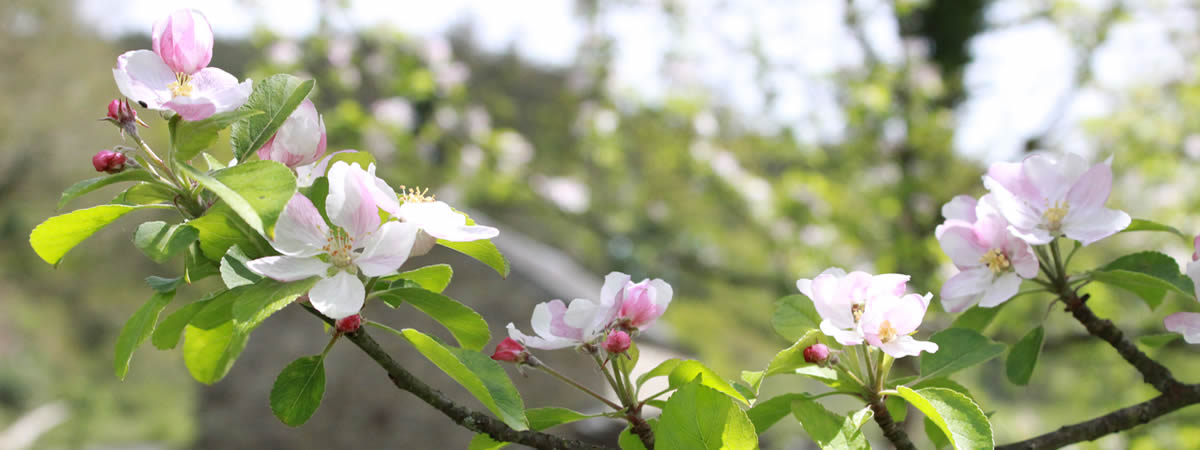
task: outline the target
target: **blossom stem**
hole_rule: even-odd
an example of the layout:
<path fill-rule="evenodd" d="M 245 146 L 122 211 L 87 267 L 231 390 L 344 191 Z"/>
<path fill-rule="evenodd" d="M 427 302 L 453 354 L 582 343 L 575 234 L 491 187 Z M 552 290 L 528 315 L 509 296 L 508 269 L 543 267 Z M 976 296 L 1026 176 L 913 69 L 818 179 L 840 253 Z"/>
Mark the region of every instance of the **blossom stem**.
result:
<path fill-rule="evenodd" d="M 323 350 L 320 355 L 320 359 L 324 360 L 326 356 L 331 350 L 338 339 L 344 334 L 340 332 L 335 332 L 328 343 Z"/>
<path fill-rule="evenodd" d="M 867 378 L 870 384 L 867 386 L 872 387 L 876 385 L 876 379 L 878 375 L 875 371 L 872 365 L 870 356 L 871 350 L 869 347 L 863 347 L 862 358 L 864 362 Z"/>
<path fill-rule="evenodd" d="M 616 378 L 614 378 L 604 363 L 597 354 L 593 352 L 591 354 L 599 369 L 604 375 L 607 381 L 616 394 L 619 400 L 625 403 L 626 399 L 623 387 Z M 619 406 L 617 409 L 620 410 Z"/>
<path fill-rule="evenodd" d="M 138 134 L 133 134 L 132 136 L 134 140 L 146 154 L 148 158 L 162 169 L 170 182 L 181 189 L 185 185 L 175 175 L 173 171 L 168 167 Z"/>
<path fill-rule="evenodd" d="M 590 395 L 616 410 L 619 411 L 623 409 L 621 406 L 614 403 L 598 393 L 584 386 L 564 375 L 556 371 L 544 364 L 536 365 L 536 368 L 573 387 Z"/>
<path fill-rule="evenodd" d="M 1063 262 L 1059 245 L 1059 241 L 1056 237 L 1050 244 L 1051 252 L 1053 257 L 1053 261 L 1055 265 L 1055 270 L 1061 280 L 1056 280 L 1056 282 L 1061 281 L 1065 282 L 1066 274 L 1066 268 Z"/>

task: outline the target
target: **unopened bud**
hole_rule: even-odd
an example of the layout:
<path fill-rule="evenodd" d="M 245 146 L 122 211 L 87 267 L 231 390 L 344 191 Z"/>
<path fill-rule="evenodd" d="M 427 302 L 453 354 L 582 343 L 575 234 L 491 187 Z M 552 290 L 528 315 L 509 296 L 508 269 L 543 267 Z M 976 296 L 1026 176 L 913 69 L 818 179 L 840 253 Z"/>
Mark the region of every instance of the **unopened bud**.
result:
<path fill-rule="evenodd" d="M 363 320 L 361 314 L 355 314 L 350 316 L 335 320 L 335 328 L 342 333 L 352 333 L 358 330 L 361 326 Z"/>
<path fill-rule="evenodd" d="M 631 344 L 631 339 L 629 334 L 621 330 L 612 330 L 602 344 L 603 348 L 608 352 L 612 354 L 618 354 L 623 353 L 628 350 Z"/>
<path fill-rule="evenodd" d="M 814 364 L 821 364 L 828 360 L 830 356 L 830 350 L 826 345 L 817 343 L 808 347 L 803 351 L 803 355 L 806 362 Z"/>
<path fill-rule="evenodd" d="M 1192 256 L 1194 262 L 1200 260 L 1200 235 L 1197 235 L 1194 239 L 1193 243 L 1195 251 Z"/>
<path fill-rule="evenodd" d="M 149 126 L 140 119 L 128 100 L 114 99 L 108 104 L 106 117 L 101 119 L 109 122 L 121 129 L 122 137 L 125 133 L 136 134 L 136 126 L 148 127 Z"/>
<path fill-rule="evenodd" d="M 491 357 L 493 360 L 517 363 L 519 364 L 524 362 L 530 357 L 525 347 L 519 342 L 509 337 L 501 341 L 497 346 L 495 351 Z"/>
<path fill-rule="evenodd" d="M 112 174 L 118 173 L 124 170 L 127 160 L 126 156 L 122 153 L 109 150 L 101 150 L 93 156 L 92 161 L 94 168 L 99 172 L 106 172 Z"/>

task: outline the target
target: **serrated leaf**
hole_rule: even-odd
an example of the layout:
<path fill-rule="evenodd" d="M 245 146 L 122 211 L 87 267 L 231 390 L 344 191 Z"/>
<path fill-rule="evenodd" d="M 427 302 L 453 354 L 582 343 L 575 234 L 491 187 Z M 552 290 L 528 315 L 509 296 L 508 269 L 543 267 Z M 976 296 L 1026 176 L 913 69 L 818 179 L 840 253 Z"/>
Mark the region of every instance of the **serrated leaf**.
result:
<path fill-rule="evenodd" d="M 1008 380 L 1014 384 L 1023 386 L 1028 384 L 1039 357 L 1046 332 L 1041 325 L 1031 330 L 1012 347 L 1006 360 L 1006 373 Z"/>
<path fill-rule="evenodd" d="M 650 379 L 661 376 L 667 376 L 684 361 L 676 358 L 668 359 L 660 363 L 655 367 L 639 376 L 636 380 L 636 384 L 638 388 L 641 388 L 644 383 Z"/>
<path fill-rule="evenodd" d="M 258 150 L 272 137 L 287 118 L 304 100 L 315 85 L 314 80 L 302 80 L 290 75 L 278 74 L 255 82 L 251 95 L 238 111 L 260 111 L 264 114 L 249 117 L 234 123 L 230 138 L 234 155 L 239 162 L 246 161 L 251 152 Z"/>
<path fill-rule="evenodd" d="M 950 328 L 939 332 L 930 337 L 930 341 L 939 345 L 938 351 L 934 353 L 923 353 L 920 358 L 921 378 L 931 378 L 948 375 L 958 371 L 987 361 L 1003 353 L 1006 348 L 1005 344 L 995 342 L 990 339 L 970 330 L 959 328 Z"/>
<path fill-rule="evenodd" d="M 148 286 L 152 288 L 155 292 L 164 293 L 174 291 L 183 283 L 183 279 L 179 277 L 170 278 L 155 276 L 148 276 L 145 280 Z"/>
<path fill-rule="evenodd" d="M 667 401 L 655 430 L 655 450 L 750 449 L 759 447 L 754 426 L 746 415 L 727 395 L 702 384 L 697 380 L 683 385 Z"/>
<path fill-rule="evenodd" d="M 527 430 L 529 426 L 525 413 L 522 399 L 503 368 L 495 361 L 482 353 L 444 345 L 435 339 L 413 329 L 404 329 L 399 332 L 401 336 L 408 340 L 418 351 L 466 389 L 507 425 L 515 430 Z"/>
<path fill-rule="evenodd" d="M 220 273 L 220 268 L 218 264 L 204 256 L 199 242 L 194 242 L 188 249 L 185 255 L 185 270 L 184 279 L 189 284 L 207 277 Z"/>
<path fill-rule="evenodd" d="M 480 315 L 470 308 L 449 297 L 420 288 L 396 288 L 377 292 L 380 298 L 394 307 L 406 302 L 439 322 L 449 331 L 463 348 L 477 351 L 482 350 L 490 339 L 490 332 L 486 322 Z"/>
<path fill-rule="evenodd" d="M 114 358 L 114 370 L 117 377 L 122 380 L 126 378 L 134 351 L 153 333 L 160 314 L 174 297 L 175 291 L 171 290 L 166 292 L 157 292 L 141 307 L 133 314 L 123 327 L 117 339 Z"/>
<path fill-rule="evenodd" d="M 128 169 L 122 172 L 81 181 L 76 183 L 63 192 L 55 208 L 60 209 L 72 200 L 78 197 L 109 185 L 122 182 L 136 181 L 141 182 L 152 182 L 156 180 L 149 172 L 139 169 Z"/>
<path fill-rule="evenodd" d="M 699 378 L 699 384 L 725 394 L 748 406 L 750 405 L 747 399 L 714 371 L 696 360 L 686 360 L 680 362 L 671 372 L 668 377 L 669 386 L 676 389 Z"/>
<path fill-rule="evenodd" d="M 870 449 L 869 445 L 859 429 L 859 425 L 855 419 L 841 416 L 828 410 L 819 403 L 810 399 L 803 398 L 793 401 L 791 406 L 793 414 L 812 439 L 818 443 L 822 449 Z"/>
<path fill-rule="evenodd" d="M 202 151 L 210 147 L 216 140 L 220 131 L 240 120 L 264 113 L 262 111 L 243 109 L 236 110 L 218 113 L 199 121 L 184 121 L 177 115 L 172 118 L 168 124 L 173 145 L 174 156 L 177 160 L 185 163 L 193 158 Z"/>
<path fill-rule="evenodd" d="M 794 342 L 802 337 L 810 330 L 819 330 L 819 325 L 822 320 L 816 310 L 811 300 L 802 295 L 791 295 L 776 300 L 772 317 L 772 326 L 777 333 L 790 341 Z"/>
<path fill-rule="evenodd" d="M 191 243 L 196 241 L 199 234 L 196 229 L 186 224 L 179 224 L 169 225 L 162 221 L 153 221 L 140 224 L 133 235 L 133 244 L 152 260 L 158 263 L 162 263 L 166 261 L 177 253 L 186 249 Z"/>
<path fill-rule="evenodd" d="M 1170 226 L 1143 219 L 1132 219 L 1130 225 L 1120 232 L 1150 231 L 1153 232 L 1164 232 L 1176 235 L 1183 240 L 1186 244 L 1191 245 L 1193 237 L 1187 235 L 1175 228 Z"/>
<path fill-rule="evenodd" d="M 388 279 L 402 279 L 412 281 L 416 283 L 421 287 L 429 291 L 437 293 L 443 292 L 450 282 L 453 274 L 452 268 L 447 264 L 436 264 L 404 272 L 394 276 L 388 277 Z"/>
<path fill-rule="evenodd" d="M 1190 298 L 1194 298 L 1193 281 L 1180 272 L 1179 265 L 1170 257 L 1161 253 L 1148 251 L 1123 256 L 1092 272 L 1090 276 L 1093 280 L 1129 291 L 1139 296 L 1153 309 L 1159 305 L 1168 291 L 1172 290 Z"/>
<path fill-rule="evenodd" d="M 202 152 L 201 156 L 205 162 L 210 172 L 226 168 L 226 164 L 218 160 L 213 156 L 206 152 Z"/>
<path fill-rule="evenodd" d="M 251 228 L 263 236 L 271 237 L 270 231 L 281 212 L 297 190 L 296 181 L 291 169 L 275 161 L 255 161 L 216 171 L 209 175 L 186 164 L 179 164 L 180 169 L 194 179 L 201 185 L 215 194 Z"/>
<path fill-rule="evenodd" d="M 776 396 L 766 400 L 760 401 L 746 411 L 748 417 L 754 426 L 757 433 L 761 434 L 785 417 L 792 414 L 792 406 L 793 401 L 810 398 L 807 394 L 791 393 Z"/>
<path fill-rule="evenodd" d="M 52 217 L 43 222 L 33 229 L 30 235 L 30 244 L 39 257 L 51 264 L 58 264 L 66 253 L 93 234 L 124 215 L 136 210 L 160 207 L 149 205 L 134 206 L 124 205 L 101 205 Z"/>
<path fill-rule="evenodd" d="M 325 388 L 324 355 L 300 357 L 283 369 L 276 379 L 270 394 L 270 405 L 273 412 L 280 421 L 287 425 L 295 427 L 303 424 L 314 414 L 321 402 Z"/>
<path fill-rule="evenodd" d="M 938 388 L 926 388 L 915 391 L 901 385 L 897 390 L 902 397 L 919 410 L 945 434 L 956 449 L 968 449 L 993 448 L 994 442 L 991 425 L 983 411 L 969 398 L 950 389 Z"/>

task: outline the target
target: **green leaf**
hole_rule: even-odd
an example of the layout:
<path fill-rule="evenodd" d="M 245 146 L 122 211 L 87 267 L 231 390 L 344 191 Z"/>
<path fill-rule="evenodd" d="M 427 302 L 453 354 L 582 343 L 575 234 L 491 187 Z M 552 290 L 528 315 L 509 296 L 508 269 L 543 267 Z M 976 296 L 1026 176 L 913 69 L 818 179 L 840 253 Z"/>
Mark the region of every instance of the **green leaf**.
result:
<path fill-rule="evenodd" d="M 525 414 L 528 419 L 531 430 L 540 431 L 556 426 L 594 417 L 602 417 L 598 415 L 588 415 L 564 408 L 547 407 L 545 408 L 533 408 L 526 410 Z M 486 434 L 477 434 L 470 443 L 469 450 L 496 450 L 509 445 L 509 443 L 496 441 Z"/>
<path fill-rule="evenodd" d="M 1123 256 L 1096 270 L 1090 275 L 1093 280 L 1130 291 L 1140 297 L 1153 309 L 1159 305 L 1169 289 L 1191 298 L 1194 298 L 1193 282 L 1180 272 L 1179 265 L 1170 257 L 1162 253 L 1148 251 Z"/>
<path fill-rule="evenodd" d="M 155 206 L 101 205 L 51 217 L 33 229 L 30 236 L 30 243 L 36 253 L 48 263 L 57 265 L 67 252 L 99 230 L 128 213 L 138 209 L 155 208 Z"/>
<path fill-rule="evenodd" d="M 889 396 L 885 398 L 885 407 L 895 422 L 899 423 L 904 421 L 906 419 L 908 410 L 907 403 L 901 398 L 897 396 Z"/>
<path fill-rule="evenodd" d="M 55 208 L 60 209 L 72 200 L 78 197 L 96 190 L 105 186 L 121 182 L 133 181 L 146 182 L 152 182 L 156 180 L 149 172 L 139 169 L 128 169 L 120 173 L 93 178 L 77 182 L 66 190 L 62 195 Z"/>
<path fill-rule="evenodd" d="M 965 396 L 952 390 L 943 388 L 926 388 L 915 391 L 903 386 L 897 388 L 899 395 L 919 410 L 939 428 L 948 437 L 956 449 L 970 449 L 993 448 L 994 444 L 992 428 L 986 416 L 974 402 Z"/>
<path fill-rule="evenodd" d="M 396 288 L 378 292 L 379 297 L 394 307 L 406 302 L 438 321 L 449 331 L 463 348 L 477 351 L 482 350 L 490 339 L 490 333 L 486 321 L 475 311 L 453 299 L 440 294 L 419 288 Z"/>
<path fill-rule="evenodd" d="M 276 379 L 270 394 L 270 405 L 273 412 L 278 419 L 285 424 L 294 427 L 305 423 L 315 412 L 321 402 L 325 388 L 324 355 L 300 357 L 283 369 Z"/>
<path fill-rule="evenodd" d="M 182 170 L 207 189 L 215 194 L 249 226 L 263 236 L 273 236 L 269 232 L 285 206 L 296 192 L 296 180 L 290 168 L 274 161 L 253 161 L 213 172 L 211 176 L 185 164 L 178 165 Z"/>
<path fill-rule="evenodd" d="M 1128 227 L 1120 232 L 1148 231 L 1157 232 L 1164 232 L 1176 235 L 1182 239 L 1186 244 L 1191 245 L 1193 237 L 1185 234 L 1173 227 L 1142 219 L 1133 219 Z"/>
<path fill-rule="evenodd" d="M 524 430 L 530 428 L 525 414 L 522 399 L 503 368 L 487 356 L 478 352 L 444 345 L 435 339 L 413 329 L 405 329 L 398 332 L 405 338 L 423 355 L 465 388 L 506 424 L 515 430 Z"/>
<path fill-rule="evenodd" d="M 231 247 L 238 246 L 250 258 L 265 256 L 261 250 L 255 250 L 264 247 L 269 248 L 269 244 L 252 230 L 224 203 L 219 203 L 200 217 L 192 220 L 187 223 L 197 230 L 200 249 L 205 257 L 214 261 L 219 261 Z"/>
<path fill-rule="evenodd" d="M 749 406 L 748 402 L 745 397 L 711 369 L 696 360 L 686 360 L 680 362 L 671 372 L 668 377 L 670 387 L 677 389 L 686 384 L 691 383 L 699 377 L 702 385 L 727 395 Z"/>
<path fill-rule="evenodd" d="M 951 445 L 950 441 L 936 423 L 926 417 L 923 421 L 926 435 L 935 449 L 939 449 L 947 447 Z"/>
<path fill-rule="evenodd" d="M 870 449 L 869 445 L 859 429 L 859 424 L 855 419 L 841 416 L 828 410 L 814 400 L 801 398 L 791 402 L 792 413 L 812 439 L 823 449 Z"/>
<path fill-rule="evenodd" d="M 312 80 L 302 80 L 290 75 L 278 74 L 255 82 L 252 93 L 239 111 L 260 111 L 266 114 L 250 116 L 234 123 L 231 133 L 231 146 L 238 162 L 246 161 L 251 152 L 258 150 L 272 137 L 287 118 L 302 103 L 316 83 Z"/>
<path fill-rule="evenodd" d="M 451 280 L 453 272 L 452 268 L 447 264 L 436 264 L 401 273 L 394 276 L 388 277 L 388 279 L 401 279 L 413 281 L 425 289 L 433 292 L 440 293 L 447 287 Z"/>
<path fill-rule="evenodd" d="M 1136 339 L 1139 345 L 1151 348 L 1155 348 L 1164 346 L 1180 338 L 1182 335 L 1175 333 L 1163 333 L 1161 334 L 1155 334 L 1142 336 Z"/>
<path fill-rule="evenodd" d="M 196 241 L 199 233 L 196 229 L 186 224 L 169 225 L 162 221 L 143 222 L 136 230 L 133 239 L 133 244 L 152 260 L 158 263 L 163 263 L 180 251 L 185 250 L 191 243 Z"/>
<path fill-rule="evenodd" d="M 725 394 L 712 389 L 698 382 L 694 381 L 681 386 L 668 400 L 659 419 L 655 439 L 655 450 L 685 449 L 689 450 L 712 449 L 750 449 L 759 447 L 754 426 L 744 412 Z"/>
<path fill-rule="evenodd" d="M 484 239 L 466 242 L 455 242 L 438 239 L 437 243 L 466 255 L 483 263 L 494 269 L 500 275 L 506 278 L 510 272 L 510 268 L 508 262 L 493 243 L 489 240 Z"/>
<path fill-rule="evenodd" d="M 645 372 L 636 379 L 636 384 L 640 389 L 644 383 L 650 379 L 661 376 L 667 376 L 679 366 L 683 361 L 676 358 L 672 358 L 664 361 L 649 371 Z"/>
<path fill-rule="evenodd" d="M 263 114 L 262 111 L 247 109 L 239 109 L 215 114 L 205 119 L 197 121 L 183 121 L 177 114 L 168 124 L 174 149 L 174 156 L 177 160 L 185 163 L 193 158 L 202 151 L 210 147 L 216 140 L 220 131 L 240 120 Z"/>
<path fill-rule="evenodd" d="M 946 377 L 939 377 L 920 381 L 910 386 L 911 389 L 918 390 L 933 387 L 949 389 L 965 396 L 973 401 L 975 400 L 972 394 L 962 385 Z"/>
<path fill-rule="evenodd" d="M 226 164 L 218 160 L 210 154 L 206 152 L 202 152 L 201 156 L 205 162 L 210 172 L 226 168 Z"/>
<path fill-rule="evenodd" d="M 175 291 L 183 282 L 183 279 L 179 277 L 170 278 L 155 276 L 148 276 L 145 280 L 148 286 L 152 288 L 155 292 L 164 293 Z"/>
<path fill-rule="evenodd" d="M 1005 344 L 995 342 L 971 330 L 959 328 L 949 328 L 933 335 L 929 340 L 939 345 L 938 351 L 934 353 L 923 353 L 920 358 L 921 378 L 930 378 L 945 376 L 958 371 L 987 361 L 1003 353 L 1006 348 Z"/>
<path fill-rule="evenodd" d="M 754 425 L 756 432 L 760 434 L 764 432 L 780 420 L 792 413 L 792 403 L 797 400 L 810 398 L 807 394 L 792 393 L 784 394 L 759 402 L 745 412 Z"/>
<path fill-rule="evenodd" d="M 798 340 L 811 330 L 818 330 L 821 319 L 814 306 L 812 301 L 803 295 L 792 295 L 778 299 L 774 305 L 774 313 L 772 317 L 772 326 L 777 333 L 790 341 L 794 342 Z"/>
<path fill-rule="evenodd" d="M 161 350 L 172 349 L 176 347 L 183 333 L 185 328 L 195 315 L 208 304 L 208 300 L 201 300 L 184 306 L 168 316 L 154 329 L 152 337 L 152 342 L 155 347 Z"/>
<path fill-rule="evenodd" d="M 1043 344 L 1045 333 L 1043 326 L 1037 326 L 1023 337 L 1012 347 L 1006 360 L 1006 374 L 1009 381 L 1016 385 L 1024 386 L 1028 383 L 1036 366 Z"/>
<path fill-rule="evenodd" d="M 292 303 L 296 299 L 310 290 L 321 278 L 311 277 L 307 279 L 290 282 L 281 282 L 270 279 L 264 279 L 255 284 L 238 287 L 228 290 L 225 295 L 235 296 L 231 310 L 234 321 L 242 328 L 254 328 L 272 314 Z"/>
<path fill-rule="evenodd" d="M 187 248 L 189 249 L 185 255 L 185 272 L 184 279 L 189 284 L 207 277 L 220 273 L 220 268 L 218 264 L 204 255 L 199 242 L 195 242 Z"/>
<path fill-rule="evenodd" d="M 858 382 L 850 378 L 841 372 L 830 368 L 814 365 L 810 365 L 795 369 L 794 373 L 822 382 L 834 390 L 848 392 L 863 392 L 863 387 Z"/>
<path fill-rule="evenodd" d="M 227 321 L 219 326 L 209 329 L 204 329 L 190 325 L 186 326 L 183 350 L 184 362 L 190 374 L 198 381 L 205 384 L 212 384 L 221 379 L 227 374 L 237 357 L 245 347 L 249 337 L 248 333 L 236 330 L 233 321 Z"/>
<path fill-rule="evenodd" d="M 240 286 L 253 284 L 265 279 L 262 276 L 250 270 L 246 264 L 250 258 L 244 254 L 239 246 L 233 245 L 221 259 L 219 269 L 223 281 L 227 288 L 231 289 Z"/>
<path fill-rule="evenodd" d="M 162 311 L 173 298 L 175 294 L 174 289 L 166 292 L 156 292 L 143 306 L 138 309 L 122 328 L 117 340 L 114 361 L 115 374 L 119 379 L 124 380 L 128 373 L 133 353 L 154 331 L 159 316 Z"/>
<path fill-rule="evenodd" d="M 809 330 L 790 347 L 776 354 L 768 365 L 765 374 L 766 377 L 782 373 L 795 373 L 795 369 L 807 366 L 812 366 L 813 364 L 806 362 L 803 355 L 804 350 L 817 343 L 818 337 L 823 334 L 817 330 Z"/>
<path fill-rule="evenodd" d="M 646 450 L 646 448 L 640 438 L 640 437 L 632 432 L 632 426 L 626 426 L 624 430 L 618 435 L 618 445 L 621 450 Z"/>
<path fill-rule="evenodd" d="M 987 308 L 976 306 L 959 315 L 951 324 L 949 328 L 962 328 L 982 333 L 993 321 L 1003 307 L 1009 303 L 1006 302 L 991 308 Z"/>
<path fill-rule="evenodd" d="M 157 183 L 141 182 L 132 186 L 116 196 L 110 203 L 112 204 L 136 206 L 139 205 L 160 205 L 171 206 L 177 194 L 172 189 Z"/>

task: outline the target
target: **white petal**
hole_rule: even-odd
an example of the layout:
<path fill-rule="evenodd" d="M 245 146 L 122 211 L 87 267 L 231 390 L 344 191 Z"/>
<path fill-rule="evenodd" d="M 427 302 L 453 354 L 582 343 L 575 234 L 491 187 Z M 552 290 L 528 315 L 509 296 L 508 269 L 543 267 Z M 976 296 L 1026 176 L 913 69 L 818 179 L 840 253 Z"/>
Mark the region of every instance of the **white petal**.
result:
<path fill-rule="evenodd" d="M 308 198 L 296 192 L 289 201 L 280 215 L 274 229 L 275 239 L 271 245 L 282 254 L 292 256 L 314 256 L 325 252 L 324 247 L 328 242 L 328 228 L 319 212 Z"/>
<path fill-rule="evenodd" d="M 829 321 L 827 320 L 823 320 L 820 325 L 821 332 L 834 339 L 842 345 L 858 345 L 863 342 L 863 338 L 857 331 L 851 330 L 843 330 L 838 328 Z"/>
<path fill-rule="evenodd" d="M 538 336 L 529 336 L 524 334 L 516 328 L 514 324 L 510 323 L 507 326 L 509 337 L 520 342 L 527 347 L 535 348 L 545 350 L 554 350 L 568 347 L 578 344 L 571 340 L 556 338 L 545 338 Z"/>
<path fill-rule="evenodd" d="M 118 57 L 117 65 L 113 70 L 114 79 L 122 94 L 138 103 L 144 103 L 144 107 L 151 109 L 160 110 L 164 109 L 163 104 L 171 99 L 172 95 L 168 87 L 172 83 L 176 82 L 175 74 L 171 70 L 159 56 L 150 50 L 137 50 L 124 53 Z"/>
<path fill-rule="evenodd" d="M 944 310 L 950 313 L 959 313 L 978 303 L 984 293 L 977 293 L 975 294 L 958 297 L 953 297 L 941 296 L 941 303 Z"/>
<path fill-rule="evenodd" d="M 943 286 L 941 292 L 941 297 L 946 298 L 953 298 L 974 296 L 985 291 L 992 283 L 994 276 L 990 269 L 985 266 L 982 266 L 960 272 L 949 279 Z"/>
<path fill-rule="evenodd" d="M 455 211 L 444 202 L 436 201 L 432 202 L 407 202 L 399 206 L 399 216 L 403 221 L 415 223 L 425 232 L 440 239 L 457 242 L 465 242 L 483 239 L 489 239 L 498 235 L 498 230 L 491 227 L 475 225 L 467 225 L 467 217 Z"/>
<path fill-rule="evenodd" d="M 247 267 L 256 273 L 280 281 L 287 282 L 300 280 L 316 276 L 323 276 L 331 265 L 314 257 L 271 256 L 253 260 L 247 262 Z"/>
<path fill-rule="evenodd" d="M 1102 163 L 1094 166 L 1076 180 L 1067 194 L 1067 200 L 1072 208 L 1079 207 L 1102 207 L 1107 201 L 1110 194 L 1112 182 L 1112 171 L 1109 165 Z"/>
<path fill-rule="evenodd" d="M 353 315 L 359 312 L 364 304 L 365 294 L 365 288 L 357 277 L 344 271 L 340 271 L 332 277 L 319 280 L 309 293 L 310 303 L 325 316 L 335 319 L 339 319 Z"/>
<path fill-rule="evenodd" d="M 673 296 L 673 288 L 667 283 L 660 279 L 655 279 L 650 282 L 650 286 L 654 295 L 654 302 L 659 315 L 669 306 Z"/>
<path fill-rule="evenodd" d="M 798 289 L 802 294 L 811 299 L 813 295 L 812 290 L 812 279 L 799 279 L 796 284 Z"/>
<path fill-rule="evenodd" d="M 595 320 L 596 315 L 600 314 L 600 305 L 586 299 L 574 299 L 569 305 L 564 317 L 564 322 L 568 325 L 572 327 L 581 329 L 590 328 Z"/>
<path fill-rule="evenodd" d="M 329 186 L 326 207 L 330 220 L 336 225 L 344 229 L 356 239 L 378 229 L 380 225 L 379 211 L 371 195 L 366 172 L 359 167 L 349 165 L 342 161 L 337 161 L 328 171 Z M 369 182 L 373 185 L 373 179 Z"/>
<path fill-rule="evenodd" d="M 987 253 L 989 249 L 980 242 L 973 228 L 965 225 L 952 224 L 946 226 L 938 240 L 941 247 L 954 264 L 961 269 L 980 266 L 982 264 L 980 260 L 983 255 Z"/>
<path fill-rule="evenodd" d="M 1110 236 L 1128 227 L 1131 222 L 1131 218 L 1126 212 L 1100 207 L 1094 208 L 1072 208 L 1063 224 L 1063 234 L 1072 239 L 1078 240 L 1085 246 Z"/>
<path fill-rule="evenodd" d="M 379 230 L 370 234 L 364 242 L 363 253 L 353 260 L 366 276 L 383 276 L 396 271 L 408 258 L 416 237 L 417 229 L 414 225 L 400 222 L 391 221 L 382 225 Z"/>
<path fill-rule="evenodd" d="M 1193 282 L 1196 298 L 1200 301 L 1200 261 L 1191 261 L 1187 267 L 1187 275 Z"/>
<path fill-rule="evenodd" d="M 976 209 L 978 202 L 975 198 L 965 195 L 960 195 L 955 197 L 944 205 L 941 210 L 943 217 L 947 220 L 958 220 L 966 222 L 974 222 L 976 218 Z"/>
<path fill-rule="evenodd" d="M 1164 320 L 1164 325 L 1167 330 L 1176 333 L 1182 334 L 1186 342 L 1190 344 L 1200 344 L 1200 313 L 1184 312 L 1180 312 L 1167 316 Z"/>
<path fill-rule="evenodd" d="M 879 348 L 892 357 L 897 358 L 908 356 L 917 356 L 922 352 L 935 353 L 938 349 L 938 344 L 927 341 L 917 341 L 911 336 L 900 336 L 891 342 L 881 344 Z"/>
<path fill-rule="evenodd" d="M 1010 272 L 1002 275 L 994 280 L 991 286 L 986 289 L 982 298 L 979 303 L 980 307 L 991 308 L 997 306 L 1010 299 L 1018 293 L 1022 280 L 1015 272 Z"/>
<path fill-rule="evenodd" d="M 629 275 L 619 272 L 614 271 L 606 275 L 604 283 L 601 290 L 600 301 L 605 304 L 612 304 L 617 302 L 617 297 L 632 279 Z"/>
<path fill-rule="evenodd" d="M 1024 233 L 1028 233 L 1042 223 L 1041 212 L 1035 209 L 1030 205 L 1043 203 L 1045 198 L 1031 198 L 1019 197 L 995 180 L 985 175 L 984 184 L 989 191 L 994 205 L 1009 223 L 1013 227 Z"/>
<path fill-rule="evenodd" d="M 1073 178 L 1067 178 L 1063 172 L 1065 159 L 1061 156 L 1055 157 L 1045 154 L 1036 154 L 1028 157 L 1022 162 L 1022 172 L 1025 177 L 1037 190 L 1041 197 L 1055 201 L 1064 199 Z"/>

